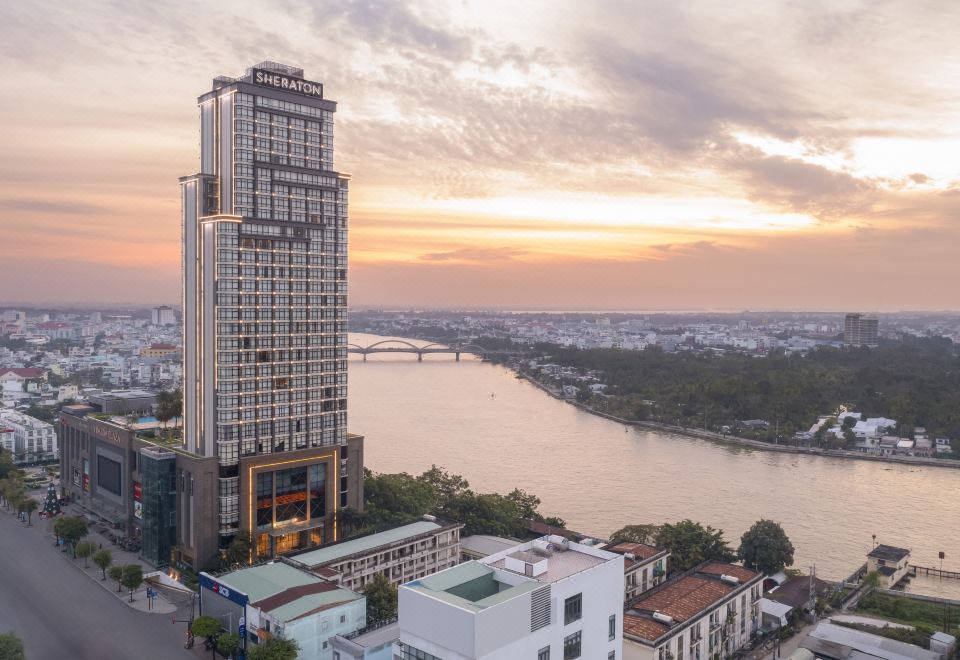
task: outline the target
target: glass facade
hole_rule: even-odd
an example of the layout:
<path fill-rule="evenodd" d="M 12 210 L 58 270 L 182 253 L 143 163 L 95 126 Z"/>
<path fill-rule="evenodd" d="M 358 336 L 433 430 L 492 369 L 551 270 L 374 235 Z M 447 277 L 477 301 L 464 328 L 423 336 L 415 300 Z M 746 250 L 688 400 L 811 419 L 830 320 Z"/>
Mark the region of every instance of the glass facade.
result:
<path fill-rule="evenodd" d="M 256 527 L 262 529 L 292 523 L 301 523 L 324 518 L 327 512 L 326 505 L 326 464 L 315 464 L 256 474 L 255 480 L 256 498 Z"/>
<path fill-rule="evenodd" d="M 142 527 L 142 553 L 145 560 L 158 567 L 167 565 L 171 558 L 171 550 L 176 542 L 176 457 L 173 452 L 149 449 L 143 449 L 141 453 L 140 467 L 141 471 Z"/>

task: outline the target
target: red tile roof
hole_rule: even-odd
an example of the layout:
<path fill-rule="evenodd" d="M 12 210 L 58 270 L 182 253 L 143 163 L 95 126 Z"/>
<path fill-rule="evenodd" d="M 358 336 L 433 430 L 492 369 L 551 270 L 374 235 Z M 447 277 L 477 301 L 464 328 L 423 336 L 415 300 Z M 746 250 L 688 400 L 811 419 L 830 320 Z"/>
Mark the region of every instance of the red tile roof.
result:
<path fill-rule="evenodd" d="M 722 562 L 712 562 L 698 568 L 696 572 L 717 575 L 729 575 L 737 578 L 742 582 L 747 582 L 760 575 L 760 573 L 749 569 L 739 565 Z"/>
<path fill-rule="evenodd" d="M 652 619 L 638 616 L 627 613 L 623 619 L 623 629 L 624 635 L 634 636 L 645 640 L 652 641 L 657 639 L 669 630 L 669 627 Z"/>
<path fill-rule="evenodd" d="M 649 544 L 623 542 L 609 549 L 613 553 L 624 554 L 629 553 L 634 555 L 641 561 L 649 559 L 663 551 Z"/>
<path fill-rule="evenodd" d="M 633 609 L 652 612 L 661 612 L 671 617 L 678 622 L 683 622 L 699 615 L 711 605 L 734 591 L 734 585 L 711 578 L 689 575 L 672 582 L 653 594 L 634 603 Z"/>
<path fill-rule="evenodd" d="M 6 375 L 12 373 L 22 378 L 39 378 L 45 376 L 45 370 L 41 368 L 0 368 L 0 376 Z"/>

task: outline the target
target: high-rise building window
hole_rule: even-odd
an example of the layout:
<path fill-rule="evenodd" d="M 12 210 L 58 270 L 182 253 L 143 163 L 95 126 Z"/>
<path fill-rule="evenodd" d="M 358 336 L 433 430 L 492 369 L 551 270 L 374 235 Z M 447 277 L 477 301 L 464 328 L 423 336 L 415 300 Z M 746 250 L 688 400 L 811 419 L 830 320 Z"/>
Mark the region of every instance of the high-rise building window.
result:
<path fill-rule="evenodd" d="M 564 640 L 564 660 L 572 660 L 581 656 L 582 633 L 579 631 L 568 636 Z"/>

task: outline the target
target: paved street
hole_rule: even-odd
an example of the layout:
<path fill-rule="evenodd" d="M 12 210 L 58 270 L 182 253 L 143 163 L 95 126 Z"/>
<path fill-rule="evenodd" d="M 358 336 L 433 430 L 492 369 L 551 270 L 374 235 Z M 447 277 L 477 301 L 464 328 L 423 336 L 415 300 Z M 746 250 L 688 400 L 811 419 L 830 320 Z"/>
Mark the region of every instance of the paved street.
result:
<path fill-rule="evenodd" d="M 183 648 L 185 623 L 171 624 L 171 618 L 184 619 L 189 612 L 180 611 L 175 615 L 148 614 L 131 609 L 62 557 L 44 531 L 46 523 L 34 516 L 35 528 L 27 528 L 6 511 L 0 513 L 0 631 L 14 630 L 25 643 L 28 660 L 104 660 L 141 658 L 147 660 L 182 660 L 199 657 Z"/>

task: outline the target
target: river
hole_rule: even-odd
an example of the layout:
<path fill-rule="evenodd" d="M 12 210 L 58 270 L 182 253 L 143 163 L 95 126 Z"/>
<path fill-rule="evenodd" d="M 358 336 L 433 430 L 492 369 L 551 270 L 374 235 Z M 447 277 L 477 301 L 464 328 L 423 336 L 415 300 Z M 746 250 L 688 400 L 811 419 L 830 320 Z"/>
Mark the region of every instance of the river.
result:
<path fill-rule="evenodd" d="M 874 541 L 912 549 L 912 564 L 939 567 L 938 551 L 946 552 L 945 569 L 960 570 L 960 470 L 776 453 L 717 444 L 672 433 L 629 427 L 592 415 L 549 396 L 507 369 L 465 355 L 458 364 L 450 355 L 427 356 L 419 363 L 414 355 L 384 354 L 350 358 L 350 431 L 365 435 L 365 462 L 372 471 L 421 473 L 435 463 L 467 478 L 474 490 L 505 493 L 517 486 L 542 498 L 541 512 L 565 518 L 569 528 L 601 537 L 626 524 L 673 522 L 687 518 L 722 529 L 735 549 L 743 532 L 760 517 L 780 521 L 795 547 L 795 566 L 804 570 L 815 564 L 818 577 L 840 580 L 862 564 Z M 917 577 L 908 590 L 960 599 L 960 580 Z M 351 333 L 351 342 L 364 346 L 385 338 Z"/>

